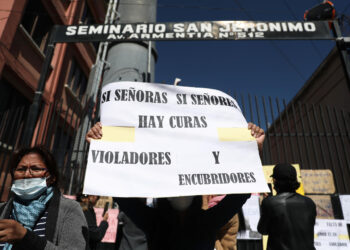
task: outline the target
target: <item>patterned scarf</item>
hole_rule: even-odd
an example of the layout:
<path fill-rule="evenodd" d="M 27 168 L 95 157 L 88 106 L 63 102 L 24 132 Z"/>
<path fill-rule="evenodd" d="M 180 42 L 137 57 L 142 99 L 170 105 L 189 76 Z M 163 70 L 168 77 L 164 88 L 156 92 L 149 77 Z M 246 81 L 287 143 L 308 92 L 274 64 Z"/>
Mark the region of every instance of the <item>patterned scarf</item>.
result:
<path fill-rule="evenodd" d="M 53 194 L 53 188 L 49 187 L 40 197 L 35 200 L 27 201 L 21 200 L 17 196 L 13 202 L 13 207 L 11 215 L 14 219 L 20 223 L 29 230 L 33 230 L 35 224 L 39 217 L 44 211 L 46 207 L 47 202 L 52 198 Z M 6 243 L 3 250 L 8 250 L 12 249 L 12 244 Z"/>

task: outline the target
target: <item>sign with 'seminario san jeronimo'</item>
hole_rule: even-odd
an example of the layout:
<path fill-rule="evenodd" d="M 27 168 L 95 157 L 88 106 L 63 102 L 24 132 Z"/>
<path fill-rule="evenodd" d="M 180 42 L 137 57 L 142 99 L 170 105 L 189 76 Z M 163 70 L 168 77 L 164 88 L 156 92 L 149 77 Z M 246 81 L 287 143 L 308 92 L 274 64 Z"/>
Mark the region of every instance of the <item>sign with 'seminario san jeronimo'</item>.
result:
<path fill-rule="evenodd" d="M 109 24 L 55 26 L 55 42 L 72 42 L 107 41 L 122 41 L 163 40 L 248 40 L 271 39 L 332 39 L 333 37 L 330 32 L 329 25 L 326 21 L 307 22 L 285 21 L 228 21 L 200 21 L 196 22 L 152 23 L 131 23 Z"/>
<path fill-rule="evenodd" d="M 264 176 L 255 138 L 250 135 L 246 122 L 236 101 L 228 95 L 218 90 L 147 83 L 131 82 L 117 82 L 108 84 L 102 89 L 101 102 L 101 119 L 103 135 L 102 140 L 93 140 L 90 146 L 84 186 L 84 193 L 106 196 L 123 197 L 162 197 L 212 194 L 269 192 Z"/>

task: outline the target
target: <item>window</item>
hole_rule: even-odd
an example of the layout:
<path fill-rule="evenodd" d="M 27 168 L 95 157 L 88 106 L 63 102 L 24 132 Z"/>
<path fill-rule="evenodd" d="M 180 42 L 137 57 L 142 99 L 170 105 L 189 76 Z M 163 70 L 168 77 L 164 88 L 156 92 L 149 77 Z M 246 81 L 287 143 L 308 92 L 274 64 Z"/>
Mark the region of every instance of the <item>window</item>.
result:
<path fill-rule="evenodd" d="M 84 8 L 82 16 L 80 20 L 80 24 L 91 25 L 89 24 L 94 24 L 96 23 L 91 12 L 87 3 L 87 1 L 84 6 Z M 96 53 L 98 49 L 99 42 L 93 42 L 92 44 L 95 49 Z"/>
<path fill-rule="evenodd" d="M 45 51 L 50 30 L 52 29 L 53 23 L 50 18 L 40 0 L 29 0 L 23 15 L 21 23 L 36 44 L 37 44 L 41 51 Z"/>
<path fill-rule="evenodd" d="M 61 2 L 64 8 L 67 9 L 69 6 L 71 2 L 71 0 L 61 0 Z"/>
<path fill-rule="evenodd" d="M 87 1 L 84 6 L 84 8 L 82 16 L 80 20 L 80 23 L 83 24 L 87 25 L 92 24 L 96 23 L 95 22 L 92 14 L 88 6 Z"/>
<path fill-rule="evenodd" d="M 83 72 L 77 63 L 73 58 L 68 80 L 68 84 L 67 84 L 79 100 L 82 100 L 82 98 L 84 95 L 86 91 L 87 85 L 87 79 Z"/>
<path fill-rule="evenodd" d="M 27 100 L 25 96 L 24 96 L 13 87 L 6 79 L 2 78 L 0 80 L 0 113 L 1 113 L 12 108 L 24 106 L 29 107 L 31 103 Z"/>

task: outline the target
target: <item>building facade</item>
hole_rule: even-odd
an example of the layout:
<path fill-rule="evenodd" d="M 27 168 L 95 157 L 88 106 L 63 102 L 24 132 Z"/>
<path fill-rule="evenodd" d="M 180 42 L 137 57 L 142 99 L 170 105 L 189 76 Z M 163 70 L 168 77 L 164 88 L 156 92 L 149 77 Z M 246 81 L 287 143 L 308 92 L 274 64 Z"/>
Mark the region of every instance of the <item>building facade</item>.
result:
<path fill-rule="evenodd" d="M 0 166 L 1 200 L 6 200 L 7 189 L 11 180 L 7 167 L 10 153 L 20 145 L 27 114 L 37 88 L 42 66 L 44 62 L 50 31 L 54 25 L 91 24 L 104 22 L 107 6 L 106 1 L 81 0 L 7 0 L 1 2 L 0 19 Z M 39 117 L 32 140 L 32 144 L 43 144 L 55 150 L 56 158 L 60 159 L 59 166 L 64 168 L 66 159 L 73 140 L 82 115 L 86 110 L 86 92 L 90 70 L 95 61 L 98 43 L 62 43 L 56 44 L 42 98 Z"/>
<path fill-rule="evenodd" d="M 302 169 L 329 169 L 332 171 L 337 193 L 346 194 L 350 193 L 350 158 L 349 154 L 350 144 L 350 83 L 346 77 L 346 73 L 337 47 L 334 48 L 319 66 L 309 79 L 292 100 L 288 104 L 284 104 L 283 111 L 278 113 L 267 131 L 269 153 L 268 155 L 272 162 L 290 162 L 300 164 Z"/>

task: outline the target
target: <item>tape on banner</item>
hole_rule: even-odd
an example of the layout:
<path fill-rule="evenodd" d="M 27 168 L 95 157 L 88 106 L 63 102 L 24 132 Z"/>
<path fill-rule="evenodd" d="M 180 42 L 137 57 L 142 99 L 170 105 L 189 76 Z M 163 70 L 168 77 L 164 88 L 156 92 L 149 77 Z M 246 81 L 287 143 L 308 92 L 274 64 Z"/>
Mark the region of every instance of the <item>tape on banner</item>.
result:
<path fill-rule="evenodd" d="M 251 131 L 246 128 L 218 128 L 218 136 L 220 141 L 253 141 L 256 139 L 251 135 Z"/>
<path fill-rule="evenodd" d="M 107 126 L 103 126 L 102 129 L 102 133 L 103 135 L 101 139 L 103 141 L 123 142 L 134 142 L 135 140 L 135 127 L 121 127 Z"/>
<path fill-rule="evenodd" d="M 349 236 L 347 235 L 339 235 L 338 238 L 340 240 L 349 240 Z"/>

